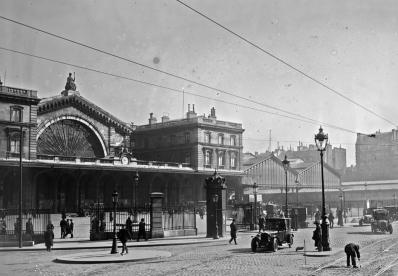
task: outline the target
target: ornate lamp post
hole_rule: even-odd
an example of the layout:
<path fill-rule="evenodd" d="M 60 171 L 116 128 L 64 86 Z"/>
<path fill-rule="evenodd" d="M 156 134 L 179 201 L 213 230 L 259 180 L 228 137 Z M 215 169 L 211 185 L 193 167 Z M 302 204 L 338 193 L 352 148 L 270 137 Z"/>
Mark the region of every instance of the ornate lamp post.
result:
<path fill-rule="evenodd" d="M 112 200 L 114 209 L 113 219 L 113 236 L 112 245 L 111 254 L 115 254 L 118 253 L 117 248 L 117 244 L 116 227 L 116 211 L 118 199 L 118 195 L 117 191 L 114 191 L 112 195 Z"/>
<path fill-rule="evenodd" d="M 289 167 L 290 161 L 287 160 L 287 156 L 285 154 L 285 157 L 283 161 L 282 162 L 285 173 L 285 186 L 286 184 L 285 191 L 285 200 L 286 198 L 285 205 L 286 203 L 285 212 L 285 217 L 289 217 L 288 214 L 288 189 L 287 182 L 288 184 L 287 177 L 287 172 Z"/>
<path fill-rule="evenodd" d="M 136 205 L 137 201 L 137 189 L 139 181 L 139 176 L 138 171 L 137 171 L 134 176 L 134 215 L 133 222 L 137 222 L 137 203 Z"/>
<path fill-rule="evenodd" d="M 218 199 L 218 194 L 214 194 L 212 200 L 213 198 L 213 201 L 215 208 L 214 207 L 215 211 L 215 229 L 213 237 L 215 239 L 219 239 L 218 230 L 218 220 L 217 215 Z"/>
<path fill-rule="evenodd" d="M 319 133 L 315 135 L 315 138 L 314 138 L 318 151 L 320 151 L 321 165 L 321 170 L 322 192 L 322 221 L 321 225 L 322 233 L 322 245 L 323 251 L 330 251 L 331 249 L 329 243 L 329 228 L 326 218 L 325 197 L 324 184 L 323 160 L 323 153 L 326 149 L 327 144 L 328 140 L 328 135 L 323 133 L 323 130 L 321 126 L 319 129 Z"/>

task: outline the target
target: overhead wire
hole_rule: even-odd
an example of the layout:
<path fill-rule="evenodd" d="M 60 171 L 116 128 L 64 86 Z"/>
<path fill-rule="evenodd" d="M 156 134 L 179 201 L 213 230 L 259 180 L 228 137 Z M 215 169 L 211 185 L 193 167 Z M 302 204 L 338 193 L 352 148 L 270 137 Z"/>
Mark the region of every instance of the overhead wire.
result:
<path fill-rule="evenodd" d="M 197 10 L 185 3 L 179 0 L 176 0 L 177 2 L 211 22 L 242 40 L 252 46 L 271 57 L 281 63 L 293 70 L 302 75 L 333 93 L 341 97 L 355 105 L 370 113 L 379 118 L 389 123 L 395 127 L 397 124 L 386 118 L 378 114 L 372 110 L 352 99 L 346 96 L 342 93 L 333 88 L 328 85 L 296 67 L 292 65 L 283 59 L 279 57 L 267 50 L 266 50 L 258 45 L 235 32 L 201 12 Z"/>
<path fill-rule="evenodd" d="M 128 58 L 123 57 L 89 45 L 71 39 L 64 36 L 58 35 L 33 26 L 5 17 L 0 15 L 0 19 L 14 23 L 30 29 L 43 33 L 47 35 L 52 36 L 89 49 L 130 63 L 135 64 L 154 71 L 165 74 L 169 76 L 189 82 L 211 90 L 215 91 L 243 100 L 278 111 L 288 114 L 293 116 L 300 117 L 309 121 L 313 121 L 326 126 L 331 126 L 330 124 L 326 124 L 322 122 L 313 119 L 304 115 L 284 110 L 280 108 L 248 98 L 227 91 L 205 84 L 183 77 L 166 71 L 155 68 L 133 60 Z M 333 128 L 339 128 L 338 126 Z"/>
<path fill-rule="evenodd" d="M 36 55 L 0 46 L 0 50 L 18 54 L 35 58 L 51 62 L 65 65 L 85 70 L 102 74 L 135 82 L 175 92 L 179 93 L 183 93 L 181 90 L 149 82 L 136 79 L 129 77 L 103 71 L 85 66 L 78 65 L 67 62 L 49 58 Z M 303 122 L 311 124 L 320 123 L 326 126 L 343 131 L 356 134 L 356 132 L 349 129 L 344 128 L 330 124 L 324 123 L 314 120 L 306 120 L 290 116 L 283 114 L 272 112 L 257 108 L 237 103 L 227 101 L 210 97 L 187 91 L 184 91 L 184 93 L 197 97 L 203 98 L 235 106 L 265 113 L 286 118 Z"/>

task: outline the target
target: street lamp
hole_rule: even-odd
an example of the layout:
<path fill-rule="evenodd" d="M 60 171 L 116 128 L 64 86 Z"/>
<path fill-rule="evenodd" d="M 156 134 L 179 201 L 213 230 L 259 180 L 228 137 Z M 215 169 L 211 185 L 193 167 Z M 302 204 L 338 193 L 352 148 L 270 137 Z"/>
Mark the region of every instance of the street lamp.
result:
<path fill-rule="evenodd" d="M 111 254 L 115 254 L 118 253 L 117 248 L 117 244 L 116 227 L 116 208 L 118 200 L 118 195 L 117 191 L 114 191 L 112 195 L 112 200 L 114 209 L 113 220 L 113 238 L 112 245 Z"/>
<path fill-rule="evenodd" d="M 343 216 L 343 202 L 344 196 L 343 192 L 344 193 L 342 189 L 341 192 L 339 196 L 341 205 L 341 216 Z M 340 217 L 338 217 L 338 224 L 341 226 L 345 225 L 343 223 L 343 218 L 340 219 Z"/>
<path fill-rule="evenodd" d="M 285 193 L 286 197 L 285 205 L 286 203 L 285 212 L 285 217 L 288 217 L 288 191 L 287 182 L 288 184 L 287 177 L 287 172 L 289 167 L 290 161 L 287 160 L 287 156 L 285 154 L 285 157 L 283 161 L 282 162 L 285 173 L 285 179 L 286 189 Z"/>
<path fill-rule="evenodd" d="M 321 126 L 319 129 L 319 133 L 315 135 L 315 138 L 314 138 L 318 151 L 320 151 L 321 165 L 321 170 L 322 192 L 322 222 L 321 226 L 322 230 L 322 247 L 323 251 L 330 251 L 331 249 L 329 245 L 329 228 L 326 218 L 325 197 L 324 184 L 323 160 L 323 151 L 325 151 L 327 146 L 328 140 L 328 135 L 323 133 L 323 130 Z"/>
<path fill-rule="evenodd" d="M 219 239 L 218 230 L 218 223 L 217 214 L 218 198 L 218 194 L 214 194 L 212 199 L 213 199 L 214 206 L 215 212 L 215 230 L 213 236 L 214 239 Z"/>
<path fill-rule="evenodd" d="M 253 221 L 252 223 L 253 225 L 253 230 L 254 228 L 255 222 L 257 218 L 257 190 L 258 186 L 256 182 L 254 182 L 253 187 L 254 203 Z"/>
<path fill-rule="evenodd" d="M 139 175 L 137 170 L 134 176 L 134 215 L 133 222 L 137 222 L 137 203 L 136 205 L 137 199 L 137 189 L 139 181 Z"/>

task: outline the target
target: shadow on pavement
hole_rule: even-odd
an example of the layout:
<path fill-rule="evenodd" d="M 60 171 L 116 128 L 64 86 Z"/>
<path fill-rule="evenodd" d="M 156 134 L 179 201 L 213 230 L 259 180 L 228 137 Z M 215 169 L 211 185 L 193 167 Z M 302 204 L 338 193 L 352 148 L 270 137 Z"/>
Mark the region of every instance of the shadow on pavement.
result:
<path fill-rule="evenodd" d="M 378 233 L 368 232 L 347 232 L 347 234 L 353 234 L 368 235 L 385 235 L 388 233 L 376 232 Z"/>

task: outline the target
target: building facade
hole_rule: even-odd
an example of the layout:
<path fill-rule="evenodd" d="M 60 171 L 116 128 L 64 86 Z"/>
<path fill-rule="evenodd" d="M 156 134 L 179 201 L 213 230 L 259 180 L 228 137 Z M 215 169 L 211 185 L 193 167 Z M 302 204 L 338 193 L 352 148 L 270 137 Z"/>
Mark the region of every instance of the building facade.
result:
<path fill-rule="evenodd" d="M 163 206 L 195 205 L 206 201 L 205 179 L 218 167 L 212 165 L 205 169 L 196 159 L 202 149 L 199 141 L 200 131 L 213 131 L 214 126 L 200 127 L 211 122 L 178 125 L 178 132 L 164 132 L 176 135 L 190 133 L 188 143 L 173 143 L 173 151 L 185 149 L 186 144 L 190 146 L 191 159 L 187 163 L 185 159 L 176 159 L 157 158 L 156 151 L 157 147 L 149 147 L 155 154 L 145 159 L 129 157 L 135 152 L 134 146 L 141 144 L 138 134 L 148 126 L 141 127 L 135 132 L 134 127 L 120 120 L 82 96 L 75 90 L 63 90 L 60 95 L 40 100 L 36 91 L 0 86 L 0 93 L 0 208 L 11 209 L 18 207 L 19 184 L 22 179 L 23 209 L 46 209 L 54 213 L 67 212 L 79 212 L 101 202 L 108 207 L 112 206 L 112 192 L 119 191 L 119 206 L 128 207 L 143 206 L 150 203 L 150 193 L 163 192 Z M 224 165 L 223 174 L 232 187 L 240 183 L 239 161 L 231 167 Z M 241 151 L 241 125 L 234 130 L 224 132 L 224 136 L 234 132 L 239 138 L 239 145 L 228 147 L 220 144 L 220 151 L 224 150 L 226 155 L 233 150 L 238 156 Z M 18 162 L 21 143 L 23 156 L 22 163 Z M 130 153 L 127 163 L 121 156 L 125 152 Z M 222 126 L 216 130 L 234 128 L 228 125 Z M 147 139 L 148 144 L 158 140 Z M 21 129 L 23 141 L 19 140 Z M 152 138 L 152 131 L 148 137 Z M 22 170 L 22 177 L 18 174 Z"/>
<path fill-rule="evenodd" d="M 140 126 L 135 130 L 133 139 L 135 147 L 135 154 L 138 159 L 147 160 L 156 160 L 168 162 L 185 163 L 197 170 L 215 169 L 229 171 L 241 171 L 242 141 L 243 128 L 241 124 L 217 120 L 215 107 L 211 109 L 211 114 L 207 117 L 197 115 L 194 109 L 190 110 L 189 104 L 185 119 L 171 120 L 167 116 L 163 116 L 161 122 L 158 123 L 152 112 L 149 119 L 149 124 Z"/>

